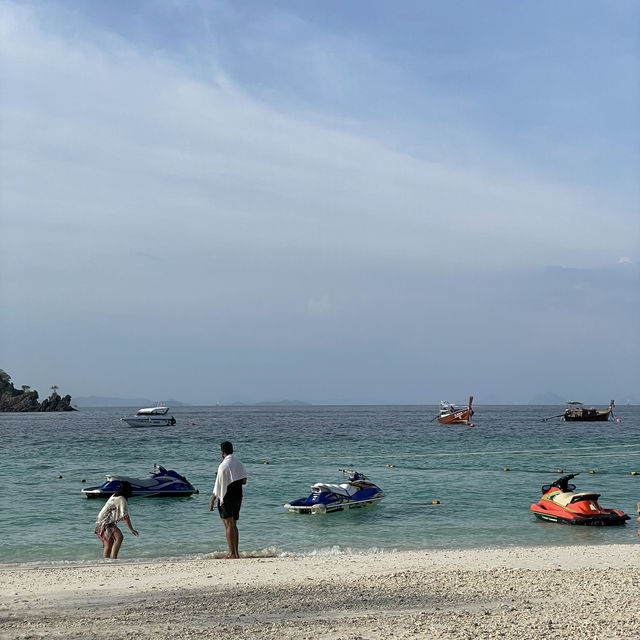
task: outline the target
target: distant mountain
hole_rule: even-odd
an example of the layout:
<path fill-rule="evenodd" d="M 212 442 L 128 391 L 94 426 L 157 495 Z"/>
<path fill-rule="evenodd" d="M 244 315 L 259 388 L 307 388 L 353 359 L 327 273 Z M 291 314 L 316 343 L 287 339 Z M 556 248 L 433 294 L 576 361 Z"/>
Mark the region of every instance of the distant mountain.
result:
<path fill-rule="evenodd" d="M 538 393 L 531 399 L 530 404 L 537 405 L 561 405 L 565 404 L 567 400 L 554 393 L 550 392 L 543 393 Z"/>
<path fill-rule="evenodd" d="M 312 404 L 308 402 L 301 401 L 295 400 L 285 400 L 278 401 L 265 401 L 253 403 L 236 402 L 231 404 L 230 406 L 312 406 Z"/>
<path fill-rule="evenodd" d="M 537 393 L 528 404 L 535 405 L 563 405 L 570 401 L 584 401 L 587 406 L 608 404 L 609 400 L 601 396 L 598 398 L 589 398 L 585 399 L 578 397 L 568 397 L 564 398 L 552 392 Z M 633 394 L 613 394 L 612 396 L 618 406 L 640 404 L 640 396 Z"/>
<path fill-rule="evenodd" d="M 89 396 L 77 397 L 73 399 L 73 404 L 78 407 L 135 407 L 139 408 L 156 406 L 157 401 L 141 398 L 125 398 L 111 397 Z M 184 403 L 176 400 L 171 399 L 162 402 L 166 405 L 171 407 L 180 406 L 188 406 L 188 403 Z"/>
<path fill-rule="evenodd" d="M 254 403 L 254 406 L 313 406 L 309 402 L 294 400 L 285 400 L 287 399 L 279 401 L 267 401 L 256 403 Z"/>

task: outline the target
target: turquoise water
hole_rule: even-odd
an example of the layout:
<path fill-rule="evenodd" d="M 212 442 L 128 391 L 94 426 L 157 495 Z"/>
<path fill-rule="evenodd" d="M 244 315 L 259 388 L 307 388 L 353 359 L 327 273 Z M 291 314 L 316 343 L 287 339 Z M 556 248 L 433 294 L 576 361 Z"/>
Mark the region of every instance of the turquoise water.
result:
<path fill-rule="evenodd" d="M 231 439 L 249 474 L 239 526 L 241 551 L 287 554 L 335 553 L 352 551 L 562 544 L 637 543 L 635 519 L 640 493 L 640 459 L 640 407 L 621 406 L 614 411 L 620 422 L 588 423 L 541 422 L 543 417 L 559 413 L 559 407 L 521 406 L 477 406 L 473 427 L 443 426 L 429 420 L 438 413 L 436 406 L 182 407 L 173 410 L 178 425 L 134 430 L 118 420 L 128 409 L 99 408 L 61 414 L 0 414 L 2 510 L 0 526 L 0 563 L 89 561 L 100 557 L 102 547 L 93 532 L 94 518 L 104 501 L 84 498 L 81 488 L 101 484 L 107 472 L 147 477 L 155 461 L 186 476 L 201 492 L 183 499 L 130 499 L 131 519 L 140 536 L 137 540 L 125 531 L 121 559 L 191 557 L 226 550 L 223 527 L 216 512 L 209 513 L 208 504 L 222 440 Z M 558 477 L 557 470 L 582 473 L 577 479 L 578 490 L 598 490 L 601 506 L 621 508 L 633 518 L 623 527 L 573 527 L 537 522 L 527 509 L 540 496 L 540 486 Z M 315 517 L 290 514 L 283 509 L 284 502 L 307 495 L 313 481 L 340 482 L 340 467 L 361 470 L 384 489 L 387 497 L 376 507 Z"/>

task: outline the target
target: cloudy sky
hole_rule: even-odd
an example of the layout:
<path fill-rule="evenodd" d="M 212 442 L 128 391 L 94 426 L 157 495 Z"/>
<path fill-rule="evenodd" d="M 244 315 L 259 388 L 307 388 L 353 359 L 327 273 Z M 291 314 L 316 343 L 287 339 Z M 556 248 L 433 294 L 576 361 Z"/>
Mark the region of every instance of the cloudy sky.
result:
<path fill-rule="evenodd" d="M 45 396 L 53 383 L 74 397 L 91 395 L 178 400 L 199 404 L 295 399 L 316 403 L 429 403 L 475 396 L 478 403 L 527 402 L 544 391 L 587 402 L 640 400 L 640 8 L 637 3 L 572 0 L 562 3 L 371 1 L 156 0 L 89 2 L 0 1 L 0 365 L 18 386 L 28 384 Z"/>

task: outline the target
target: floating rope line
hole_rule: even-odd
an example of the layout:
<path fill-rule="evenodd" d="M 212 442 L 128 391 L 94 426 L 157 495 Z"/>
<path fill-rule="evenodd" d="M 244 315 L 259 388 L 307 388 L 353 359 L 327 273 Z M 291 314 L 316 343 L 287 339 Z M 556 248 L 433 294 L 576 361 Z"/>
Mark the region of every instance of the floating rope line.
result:
<path fill-rule="evenodd" d="M 604 454 L 592 453 L 583 453 L 567 454 L 571 457 L 588 457 L 592 456 L 605 457 L 612 457 L 622 455 L 632 455 L 638 453 L 634 451 L 624 451 L 625 452 L 602 453 Z M 551 455 L 562 455 L 559 453 L 555 453 Z"/>
<path fill-rule="evenodd" d="M 569 452 L 574 451 L 592 451 L 592 453 L 574 454 L 570 454 L 576 456 L 586 456 L 591 455 L 606 456 L 621 455 L 616 452 L 605 454 L 593 453 L 593 447 L 575 447 L 570 449 L 539 449 L 517 450 L 484 451 L 468 452 L 463 451 L 457 452 L 435 452 L 420 454 L 407 453 L 401 454 L 395 454 L 391 453 L 385 454 L 357 455 L 344 455 L 350 459 L 364 459 L 417 458 L 440 457 L 498 455 L 523 455 L 535 453 L 541 453 L 551 455 L 570 455 Z M 279 457 L 280 460 L 327 459 L 335 459 L 337 455 L 327 455 L 325 456 L 297 456 Z M 607 449 L 640 448 L 640 443 L 635 444 L 617 445 L 596 445 L 598 450 Z M 623 454 L 627 454 L 638 453 L 634 451 L 627 451 Z"/>

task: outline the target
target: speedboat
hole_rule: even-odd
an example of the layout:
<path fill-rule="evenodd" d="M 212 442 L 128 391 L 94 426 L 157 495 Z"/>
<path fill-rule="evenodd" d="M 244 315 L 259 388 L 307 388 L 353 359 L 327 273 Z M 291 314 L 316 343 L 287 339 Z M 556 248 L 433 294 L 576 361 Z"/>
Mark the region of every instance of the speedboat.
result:
<path fill-rule="evenodd" d="M 347 476 L 347 480 L 339 484 L 332 484 L 319 482 L 311 485 L 312 492 L 308 497 L 294 500 L 284 506 L 289 512 L 309 514 L 320 514 L 369 506 L 381 500 L 384 496 L 383 490 L 368 480 L 365 475 L 352 470 L 342 470 L 343 476 Z"/>
<path fill-rule="evenodd" d="M 598 503 L 599 494 L 592 492 L 581 492 L 575 493 L 576 486 L 568 481 L 580 474 L 568 474 L 551 483 L 542 486 L 542 497 L 540 501 L 530 506 L 530 510 L 539 519 L 551 522 L 580 525 L 623 525 L 630 517 L 622 511 L 615 509 L 604 509 Z"/>
<path fill-rule="evenodd" d="M 160 404 L 154 407 L 144 408 L 139 409 L 134 416 L 125 416 L 120 419 L 132 427 L 165 426 L 172 426 L 176 424 L 174 416 L 168 414 L 170 408 L 162 404 Z"/>
<path fill-rule="evenodd" d="M 87 498 L 108 498 L 116 492 L 122 481 L 130 482 L 132 489 L 132 497 L 187 497 L 199 491 L 183 476 L 173 470 L 168 470 L 158 464 L 154 464 L 154 470 L 149 478 L 136 478 L 122 475 L 106 474 L 106 482 L 99 486 L 82 489 Z"/>

